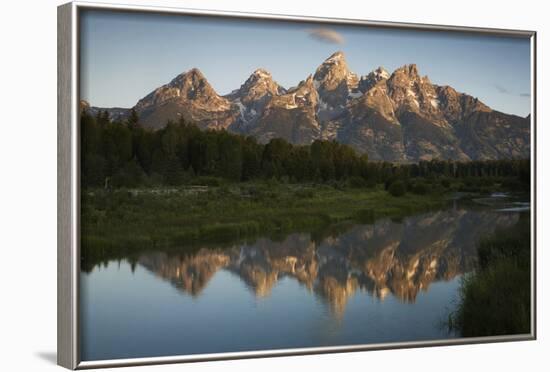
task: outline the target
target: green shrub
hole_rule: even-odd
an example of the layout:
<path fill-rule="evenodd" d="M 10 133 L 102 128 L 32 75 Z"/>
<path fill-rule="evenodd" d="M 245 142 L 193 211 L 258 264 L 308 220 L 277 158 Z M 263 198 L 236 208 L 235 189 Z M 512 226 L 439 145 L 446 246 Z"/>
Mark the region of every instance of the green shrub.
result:
<path fill-rule="evenodd" d="M 325 182 L 327 185 L 337 190 L 345 190 L 346 186 L 347 186 L 346 182 L 334 179 L 335 180 L 329 180 Z"/>
<path fill-rule="evenodd" d="M 310 199 L 314 197 L 314 191 L 310 189 L 300 189 L 295 192 L 295 197 L 299 198 L 300 199 Z"/>
<path fill-rule="evenodd" d="M 481 179 L 480 177 L 479 184 L 482 186 L 488 187 L 493 186 L 494 182 L 493 178 L 489 177 L 482 177 Z"/>
<path fill-rule="evenodd" d="M 450 180 L 449 180 L 445 178 L 441 180 L 441 185 L 445 188 L 450 188 L 451 184 Z"/>
<path fill-rule="evenodd" d="M 389 189 L 391 185 L 392 184 L 398 180 L 396 177 L 392 176 L 393 177 L 389 177 L 384 183 L 384 190 L 389 191 Z"/>
<path fill-rule="evenodd" d="M 347 182 L 348 186 L 351 188 L 366 188 L 368 187 L 368 183 L 367 182 L 363 177 L 359 177 L 355 176 L 356 177 L 350 177 Z"/>
<path fill-rule="evenodd" d="M 529 184 L 525 184 L 520 181 L 519 179 L 515 178 L 508 178 L 502 181 L 503 188 L 504 187 L 510 190 L 516 191 L 520 191 L 529 190 Z"/>
<path fill-rule="evenodd" d="M 427 184 L 421 181 L 417 181 L 412 185 L 411 190 L 414 194 L 423 195 L 427 194 L 429 190 L 429 188 Z"/>
<path fill-rule="evenodd" d="M 399 180 L 394 182 L 389 186 L 388 191 L 392 196 L 397 197 L 403 196 L 406 192 L 406 188 L 404 182 Z"/>
<path fill-rule="evenodd" d="M 146 177 L 145 174 L 136 161 L 131 161 L 127 163 L 126 162 L 125 166 L 118 170 L 116 174 L 112 177 L 112 186 L 117 187 L 129 187 L 133 188 L 136 187 L 141 186 Z"/>
<path fill-rule="evenodd" d="M 364 187 L 369 188 L 375 188 L 377 184 L 376 180 L 372 178 L 366 180 L 366 186 Z"/>

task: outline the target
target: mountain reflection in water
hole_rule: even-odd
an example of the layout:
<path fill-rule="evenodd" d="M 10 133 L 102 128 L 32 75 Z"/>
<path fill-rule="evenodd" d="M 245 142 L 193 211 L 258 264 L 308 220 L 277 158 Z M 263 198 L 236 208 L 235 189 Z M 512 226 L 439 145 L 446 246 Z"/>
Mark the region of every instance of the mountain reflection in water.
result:
<path fill-rule="evenodd" d="M 342 233 L 316 240 L 308 233 L 294 233 L 279 241 L 262 238 L 251 244 L 240 244 L 218 249 L 202 248 L 192 254 L 179 254 L 159 252 L 141 254 L 136 262 L 185 293 L 198 298 L 218 271 L 225 270 L 237 275 L 257 297 L 268 297 L 278 281 L 284 278 L 294 279 L 329 305 L 330 313 L 337 318 L 342 317 L 349 299 L 358 291 L 365 291 L 382 300 L 390 294 L 406 303 L 414 303 L 419 292 L 428 290 L 431 283 L 442 280 L 447 281 L 474 269 L 477 258 L 476 245 L 480 238 L 489 234 L 497 227 L 507 227 L 517 223 L 518 213 L 496 213 L 489 211 L 472 211 L 461 209 L 452 209 L 405 218 L 401 221 L 381 220 L 372 225 L 355 225 Z"/>

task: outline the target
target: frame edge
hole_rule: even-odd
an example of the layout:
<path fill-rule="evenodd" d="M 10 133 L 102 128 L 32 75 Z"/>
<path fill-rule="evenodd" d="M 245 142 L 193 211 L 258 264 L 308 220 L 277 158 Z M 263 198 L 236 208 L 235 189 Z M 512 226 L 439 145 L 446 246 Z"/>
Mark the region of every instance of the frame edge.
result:
<path fill-rule="evenodd" d="M 116 3 L 110 3 L 96 2 L 93 0 L 75 0 L 73 3 L 80 8 L 96 10 L 129 11 L 141 13 L 147 13 L 154 12 L 160 14 L 172 14 L 236 18 L 245 19 L 258 19 L 278 21 L 301 22 L 306 21 L 310 23 L 335 23 L 349 25 L 355 25 L 388 28 L 400 28 L 426 31 L 463 32 L 502 36 L 517 37 L 530 37 L 536 30 L 496 28 L 491 28 L 476 26 L 445 25 L 429 23 L 421 23 L 390 21 L 380 21 L 368 19 L 328 17 L 320 16 L 309 16 L 294 14 L 251 12 L 216 9 L 195 8 L 175 6 L 162 6 Z"/>
<path fill-rule="evenodd" d="M 531 39 L 534 54 L 532 64 L 532 90 L 533 150 L 534 170 L 533 193 L 536 199 L 537 140 L 536 136 L 537 64 L 537 30 L 506 29 L 469 26 L 445 25 L 308 16 L 190 8 L 175 6 L 158 6 L 109 3 L 76 0 L 57 7 L 58 57 L 58 168 L 57 172 L 58 182 L 57 204 L 58 212 L 58 278 L 57 343 L 58 347 L 57 364 L 71 370 L 172 364 L 211 361 L 221 361 L 324 354 L 431 347 L 529 341 L 537 340 L 536 263 L 536 203 L 533 203 L 534 213 L 533 262 L 532 271 L 535 279 L 532 283 L 532 327 L 530 333 L 510 336 L 496 336 L 462 339 L 455 342 L 443 340 L 382 344 L 320 348 L 291 349 L 195 355 L 83 361 L 79 358 L 78 299 L 79 283 L 78 278 L 80 258 L 79 204 L 78 199 L 80 193 L 79 174 L 80 165 L 79 158 L 80 145 L 74 141 L 80 137 L 77 118 L 79 97 L 78 90 L 79 69 L 75 67 L 78 62 L 78 47 L 79 41 L 78 10 L 103 10 L 219 17 L 219 18 L 256 19 L 293 22 L 330 23 L 390 28 L 414 29 L 424 31 L 439 31 L 482 34 L 515 37 L 527 37 Z M 74 180 L 77 188 L 71 187 Z"/>
<path fill-rule="evenodd" d="M 538 141 L 537 136 L 537 120 L 538 96 L 537 92 L 538 86 L 537 81 L 538 71 L 538 64 L 537 60 L 538 54 L 537 31 L 532 31 L 530 38 L 532 59 L 530 66 L 532 70 L 531 73 L 531 79 L 532 85 L 531 98 L 532 140 L 532 160 L 533 164 L 531 169 L 532 175 L 531 181 L 532 185 L 532 213 L 531 217 L 532 233 L 531 277 L 531 312 L 532 316 L 531 329 L 533 340 L 537 340 L 538 311 L 537 308 L 537 292 L 538 288 L 537 283 L 537 277 L 538 273 L 537 262 L 538 235 L 537 200 L 538 186 L 537 169 L 538 165 L 537 158 Z"/>
<path fill-rule="evenodd" d="M 72 102 L 73 90 L 73 48 L 72 40 L 74 32 L 72 25 L 73 3 L 67 3 L 57 7 L 57 151 L 57 364 L 68 369 L 75 369 L 77 365 L 76 355 L 73 350 L 76 342 L 75 336 L 75 322 L 73 310 L 73 306 L 76 299 L 73 295 L 75 288 L 72 267 L 76 258 L 72 244 L 73 238 L 73 208 L 72 201 L 74 197 L 71 182 L 73 177 L 72 146 L 73 129 L 72 120 L 74 107 Z"/>

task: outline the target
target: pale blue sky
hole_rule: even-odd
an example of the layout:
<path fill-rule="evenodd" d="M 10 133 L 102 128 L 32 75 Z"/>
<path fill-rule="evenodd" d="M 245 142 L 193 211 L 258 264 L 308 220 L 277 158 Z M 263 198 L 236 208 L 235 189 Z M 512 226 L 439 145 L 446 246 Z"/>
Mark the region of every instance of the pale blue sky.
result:
<path fill-rule="evenodd" d="M 452 86 L 457 90 L 477 97 L 496 110 L 523 116 L 530 114 L 530 43 L 528 38 L 485 36 L 462 33 L 435 32 L 334 25 L 328 25 L 188 16 L 85 10 L 81 17 L 81 97 L 95 106 L 108 107 L 131 107 L 141 98 L 156 88 L 168 82 L 177 75 L 194 67 L 199 68 L 219 94 L 226 94 L 240 86 L 256 68 L 264 68 L 270 71 L 277 82 L 286 88 L 294 86 L 314 72 L 320 63 L 336 50 L 343 50 L 350 69 L 359 75 L 364 75 L 381 65 L 389 71 L 408 63 L 416 63 L 421 75 L 428 75 L 433 83 Z M 321 27 L 328 28 L 339 35 L 343 43 L 324 41 L 312 37 L 312 31 Z"/>

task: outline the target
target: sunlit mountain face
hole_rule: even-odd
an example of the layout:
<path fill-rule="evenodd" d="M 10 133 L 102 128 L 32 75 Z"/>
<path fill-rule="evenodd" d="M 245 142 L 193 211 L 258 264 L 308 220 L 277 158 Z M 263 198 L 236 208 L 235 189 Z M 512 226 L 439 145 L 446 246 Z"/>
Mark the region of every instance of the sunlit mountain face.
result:
<path fill-rule="evenodd" d="M 477 259 L 476 245 L 479 240 L 499 227 L 510 227 L 518 221 L 518 214 L 451 209 L 407 218 L 400 221 L 381 220 L 371 225 L 353 225 L 343 233 L 317 239 L 306 233 L 294 233 L 279 241 L 263 238 L 249 244 L 237 244 L 224 248 L 202 248 L 192 254 L 179 254 L 160 252 L 145 253 L 139 256 L 136 263 L 169 282 L 183 294 L 199 297 L 214 276 L 221 270 L 234 274 L 258 297 L 269 297 L 272 291 L 283 278 L 289 278 L 301 284 L 326 304 L 333 316 L 342 317 L 349 299 L 358 291 L 364 291 L 381 300 L 391 295 L 405 303 L 414 303 L 419 293 L 427 290 L 432 283 L 450 280 L 475 268 Z"/>

